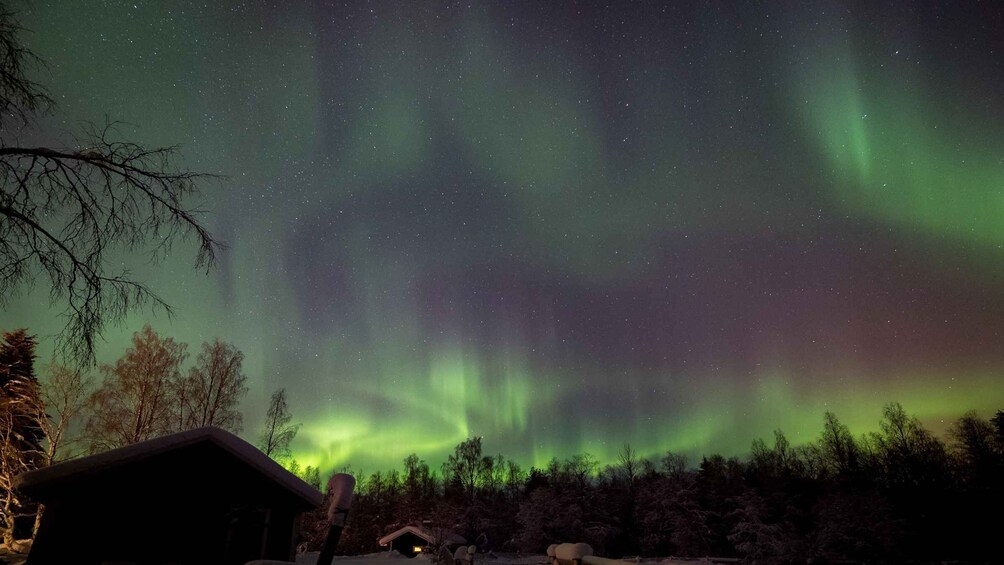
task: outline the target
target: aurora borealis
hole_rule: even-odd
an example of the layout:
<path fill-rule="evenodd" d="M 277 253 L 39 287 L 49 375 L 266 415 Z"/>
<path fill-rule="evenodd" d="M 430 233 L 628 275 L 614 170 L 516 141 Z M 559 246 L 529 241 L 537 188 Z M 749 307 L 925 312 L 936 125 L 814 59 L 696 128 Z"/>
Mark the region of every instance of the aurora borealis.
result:
<path fill-rule="evenodd" d="M 206 190 L 207 223 L 229 247 L 209 277 L 190 269 L 193 251 L 180 248 L 160 267 L 123 253 L 123 268 L 130 268 L 177 309 L 174 319 L 137 311 L 98 348 L 101 362 L 113 361 L 144 322 L 191 347 L 217 336 L 244 351 L 251 392 L 243 405 L 247 437 L 253 437 L 271 390 L 286 386 L 295 419 L 304 423 L 293 449 L 301 465 L 391 467 L 412 451 L 434 464 L 466 436 L 483 435 L 486 447 L 528 465 L 585 451 L 609 462 L 625 441 L 647 455 L 665 451 L 743 453 L 754 439 L 781 427 L 796 443 L 817 437 L 825 410 L 832 410 L 857 433 L 875 429 L 883 404 L 896 400 L 937 430 L 969 409 L 1004 409 L 1004 9 L 994 4 L 944 2 L 580 3 L 510 2 L 46 2 L 23 6 L 26 41 L 49 65 L 42 75 L 59 108 L 40 125 L 51 135 L 106 116 L 136 125 L 130 136 L 153 145 L 181 144 L 186 166 L 228 176 Z M 59 310 L 38 287 L 0 314 L 0 328 L 25 326 L 44 337 L 60 330 Z"/>

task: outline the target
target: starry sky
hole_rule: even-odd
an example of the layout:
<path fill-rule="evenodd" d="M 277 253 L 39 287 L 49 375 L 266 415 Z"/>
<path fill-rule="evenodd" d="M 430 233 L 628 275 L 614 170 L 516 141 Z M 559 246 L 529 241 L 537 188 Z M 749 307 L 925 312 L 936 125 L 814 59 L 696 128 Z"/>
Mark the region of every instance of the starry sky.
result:
<path fill-rule="evenodd" d="M 49 63 L 42 75 L 59 108 L 41 122 L 41 137 L 57 138 L 85 121 L 123 120 L 129 137 L 153 145 L 180 144 L 185 166 L 228 176 L 203 195 L 207 225 L 229 246 L 211 275 L 191 270 L 195 250 L 180 246 L 159 266 L 124 252 L 112 267 L 129 269 L 176 307 L 176 317 L 139 311 L 105 334 L 98 359 L 112 362 L 144 323 L 191 346 L 218 336 L 242 349 L 251 391 L 242 406 L 252 440 L 271 391 L 284 386 L 301 429 L 293 448 L 301 465 L 386 469 L 414 451 L 435 465 L 466 436 L 483 435 L 485 447 L 529 465 L 586 451 L 609 463 L 625 441 L 645 456 L 665 452 L 739 454 L 780 426 L 796 444 L 818 436 L 824 410 L 832 410 L 857 433 L 876 429 L 883 403 L 896 400 L 937 430 L 970 408 L 987 415 L 1004 405 L 1004 7 L 994 2 L 608 2 L 54 1 L 22 5 L 25 41 Z M 61 329 L 60 309 L 38 288 L 0 313 L 1 327 L 27 326 L 46 338 Z"/>

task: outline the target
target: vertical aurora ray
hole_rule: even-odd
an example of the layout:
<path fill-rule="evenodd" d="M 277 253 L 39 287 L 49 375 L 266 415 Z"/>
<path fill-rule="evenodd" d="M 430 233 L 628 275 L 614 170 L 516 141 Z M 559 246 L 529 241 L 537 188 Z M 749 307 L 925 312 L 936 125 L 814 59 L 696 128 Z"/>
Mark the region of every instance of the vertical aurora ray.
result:
<path fill-rule="evenodd" d="M 812 57 L 794 78 L 800 101 L 798 107 L 806 128 L 837 174 L 832 200 L 849 211 L 904 230 L 945 235 L 994 247 L 1004 244 L 1004 230 L 999 219 L 1004 212 L 1004 165 L 1000 159 L 1004 146 L 999 135 L 1000 120 L 981 111 L 983 93 L 965 88 L 944 88 L 937 85 L 946 78 L 924 71 L 924 59 L 933 56 L 913 46 L 899 48 L 893 39 L 868 35 L 859 37 L 853 29 L 842 33 L 821 33 L 813 40 L 805 39 Z"/>

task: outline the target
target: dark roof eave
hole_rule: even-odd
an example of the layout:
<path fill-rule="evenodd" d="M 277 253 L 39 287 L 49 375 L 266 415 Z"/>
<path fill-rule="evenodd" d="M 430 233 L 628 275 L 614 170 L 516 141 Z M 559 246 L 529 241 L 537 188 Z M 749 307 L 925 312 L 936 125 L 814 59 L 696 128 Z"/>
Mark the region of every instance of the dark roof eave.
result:
<path fill-rule="evenodd" d="M 323 494 L 297 477 L 266 456 L 253 446 L 240 438 L 219 428 L 206 427 L 172 434 L 92 455 L 67 461 L 25 473 L 16 478 L 15 487 L 29 495 L 50 485 L 98 473 L 102 471 L 207 441 L 229 453 L 299 498 L 310 507 L 317 508 L 323 501 Z"/>

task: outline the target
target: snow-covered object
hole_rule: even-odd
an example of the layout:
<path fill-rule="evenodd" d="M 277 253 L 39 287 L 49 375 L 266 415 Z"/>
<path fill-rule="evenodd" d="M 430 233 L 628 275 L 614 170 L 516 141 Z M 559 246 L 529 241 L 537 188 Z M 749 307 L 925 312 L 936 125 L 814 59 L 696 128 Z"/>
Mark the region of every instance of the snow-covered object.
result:
<path fill-rule="evenodd" d="M 33 540 L 29 538 L 27 539 L 17 539 L 12 541 L 8 549 L 15 553 L 24 554 L 28 553 L 30 551 L 33 541 Z M 0 547 L 4 547 L 1 543 Z"/>
<path fill-rule="evenodd" d="M 556 556 L 556 555 L 555 551 L 558 545 L 559 544 L 552 544 L 550 545 L 549 545 L 546 551 L 546 555 L 550 558 L 552 558 Z"/>
<path fill-rule="evenodd" d="M 395 551 L 384 551 L 375 553 L 353 556 L 335 556 L 332 562 L 340 565 L 379 565 L 385 562 L 397 564 L 408 558 Z M 296 565 L 315 565 L 319 556 L 319 552 L 308 552 L 297 555 L 296 560 Z M 248 563 L 245 565 L 293 565 L 292 563 L 280 561 L 268 561 L 256 560 Z M 415 563 L 414 559 L 408 562 Z"/>
<path fill-rule="evenodd" d="M 329 524 L 343 526 L 346 518 L 346 511 L 350 509 L 355 483 L 355 478 L 351 475 L 344 473 L 336 473 L 328 480 L 328 489 L 332 494 L 331 503 L 327 513 Z"/>
<path fill-rule="evenodd" d="M 583 543 L 561 543 L 555 549 L 555 558 L 566 561 L 579 560 L 586 556 L 591 556 L 593 553 L 592 547 L 587 544 Z"/>
<path fill-rule="evenodd" d="M 353 476 L 343 473 L 337 473 L 328 480 L 328 489 L 331 494 L 331 499 L 327 514 L 328 522 L 330 526 L 317 561 L 317 565 L 331 565 L 342 530 L 345 525 L 352 500 L 352 495 L 355 484 L 355 480 Z"/>

